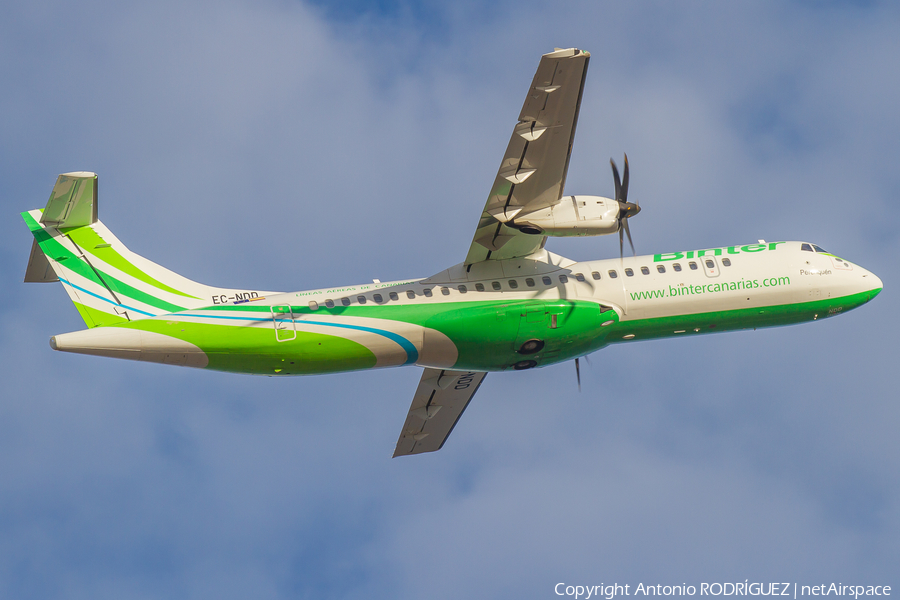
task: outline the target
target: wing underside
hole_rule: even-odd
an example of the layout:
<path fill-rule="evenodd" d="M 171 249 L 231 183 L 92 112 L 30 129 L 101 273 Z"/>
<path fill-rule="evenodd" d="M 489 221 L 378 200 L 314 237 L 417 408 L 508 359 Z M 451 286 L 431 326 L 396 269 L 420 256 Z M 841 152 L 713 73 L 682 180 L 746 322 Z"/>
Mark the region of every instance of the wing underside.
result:
<path fill-rule="evenodd" d="M 477 390 L 486 376 L 486 372 L 458 371 L 425 368 L 411 405 L 394 453 L 394 457 L 435 451 L 441 448 Z"/>
<path fill-rule="evenodd" d="M 571 48 L 543 55 L 491 190 L 466 259 L 467 265 L 490 259 L 496 260 L 528 256 L 542 247 L 547 237 L 524 233 L 508 225 L 517 214 L 555 205 L 562 197 L 590 53 Z"/>

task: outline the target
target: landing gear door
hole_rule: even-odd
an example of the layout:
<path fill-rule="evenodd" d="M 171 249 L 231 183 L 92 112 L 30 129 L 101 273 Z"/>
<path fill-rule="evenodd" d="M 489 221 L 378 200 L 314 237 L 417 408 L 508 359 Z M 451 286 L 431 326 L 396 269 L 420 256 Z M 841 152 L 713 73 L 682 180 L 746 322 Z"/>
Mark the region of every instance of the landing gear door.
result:
<path fill-rule="evenodd" d="M 518 312 L 520 321 L 518 335 L 513 347 L 521 354 L 533 354 L 539 352 L 544 346 L 548 328 L 556 328 L 561 324 L 559 319 L 560 315 L 552 314 L 544 306 L 526 307 Z"/>
<path fill-rule="evenodd" d="M 296 338 L 296 329 L 290 305 L 275 305 L 271 307 L 273 323 L 274 324 L 276 340 L 280 342 L 292 340 Z"/>

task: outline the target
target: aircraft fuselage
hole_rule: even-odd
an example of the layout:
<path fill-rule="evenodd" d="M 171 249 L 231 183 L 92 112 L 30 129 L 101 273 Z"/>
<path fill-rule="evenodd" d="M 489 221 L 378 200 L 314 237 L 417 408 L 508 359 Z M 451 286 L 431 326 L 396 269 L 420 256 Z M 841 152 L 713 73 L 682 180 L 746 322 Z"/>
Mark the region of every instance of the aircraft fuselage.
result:
<path fill-rule="evenodd" d="M 264 296 L 252 291 L 210 299 L 209 306 L 54 337 L 55 349 L 237 372 L 273 375 L 297 375 L 415 364 L 435 368 L 478 371 L 499 371 L 548 365 L 582 356 L 614 343 L 774 326 L 817 320 L 846 312 L 869 301 L 881 290 L 882 282 L 871 272 L 831 254 L 800 249 L 811 246 L 800 242 L 761 242 L 756 244 L 577 263 L 548 253 L 540 260 L 493 261 L 490 274 L 458 265 L 427 279 L 372 283 Z"/>

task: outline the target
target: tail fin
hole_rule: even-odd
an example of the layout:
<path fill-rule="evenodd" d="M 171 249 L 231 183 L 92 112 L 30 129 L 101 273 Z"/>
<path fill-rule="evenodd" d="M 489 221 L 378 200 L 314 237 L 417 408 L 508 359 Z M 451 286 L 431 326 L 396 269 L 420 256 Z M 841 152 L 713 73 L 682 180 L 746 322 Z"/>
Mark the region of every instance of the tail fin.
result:
<path fill-rule="evenodd" d="M 22 216 L 35 237 L 25 277 L 26 282 L 61 282 L 89 328 L 119 323 L 219 303 L 224 299 L 231 301 L 267 295 L 272 293 L 209 287 L 187 279 L 128 250 L 97 218 L 97 175 L 89 172 L 74 172 L 59 175 L 45 210 L 23 211 Z"/>

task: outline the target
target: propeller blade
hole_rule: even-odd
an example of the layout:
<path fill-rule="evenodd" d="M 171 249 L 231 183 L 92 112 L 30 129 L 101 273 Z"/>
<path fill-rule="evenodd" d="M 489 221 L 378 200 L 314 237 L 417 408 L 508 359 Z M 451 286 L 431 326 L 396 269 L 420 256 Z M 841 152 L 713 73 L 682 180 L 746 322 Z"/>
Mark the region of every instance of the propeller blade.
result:
<path fill-rule="evenodd" d="M 581 384 L 580 367 L 579 358 L 575 359 L 576 374 L 578 385 L 578 389 L 580 393 L 581 391 Z"/>
<path fill-rule="evenodd" d="M 619 174 L 617 167 L 613 159 L 610 159 L 610 163 L 613 171 L 615 186 L 615 198 L 618 202 L 620 199 L 622 186 L 621 185 Z"/>
<path fill-rule="evenodd" d="M 627 154 L 624 154 L 624 166 L 623 177 L 620 179 L 619 173 L 614 159 L 610 159 L 610 164 L 614 175 L 615 191 L 615 199 L 619 205 L 618 228 L 620 247 L 620 259 L 624 258 L 624 236 L 627 235 L 630 246 L 635 257 L 636 253 L 634 246 L 628 223 L 629 218 L 639 213 L 641 209 L 639 204 L 628 203 L 627 200 L 629 181 L 629 166 Z"/>
<path fill-rule="evenodd" d="M 622 224 L 626 234 L 634 256 L 636 256 L 636 254 L 632 239 L 628 222 L 628 218 L 624 218 Z M 621 234 L 621 228 L 620 231 Z M 620 250 L 621 253 L 621 247 Z"/>

